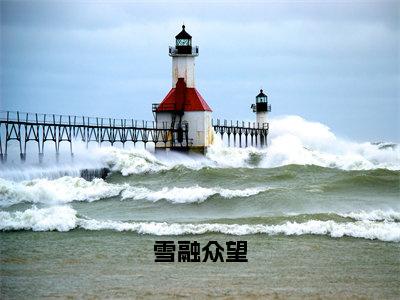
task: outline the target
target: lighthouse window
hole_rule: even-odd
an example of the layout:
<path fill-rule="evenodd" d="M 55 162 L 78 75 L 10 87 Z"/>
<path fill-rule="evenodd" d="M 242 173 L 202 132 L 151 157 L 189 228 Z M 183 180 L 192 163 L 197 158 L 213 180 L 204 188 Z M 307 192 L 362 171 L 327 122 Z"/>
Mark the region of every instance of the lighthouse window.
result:
<path fill-rule="evenodd" d="M 190 44 L 191 44 L 189 39 L 177 39 L 176 41 L 176 45 L 179 46 L 190 46 Z"/>

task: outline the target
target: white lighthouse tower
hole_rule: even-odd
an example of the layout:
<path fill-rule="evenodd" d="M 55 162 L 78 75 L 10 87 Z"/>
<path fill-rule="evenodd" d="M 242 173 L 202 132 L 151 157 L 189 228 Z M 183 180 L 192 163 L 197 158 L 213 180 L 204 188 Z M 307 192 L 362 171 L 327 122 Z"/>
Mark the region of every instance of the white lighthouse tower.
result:
<path fill-rule="evenodd" d="M 185 27 L 183 24 L 182 30 L 176 37 L 176 45 L 173 47 L 169 47 L 169 54 L 172 58 L 172 88 L 159 105 L 153 106 L 153 111 L 155 115 L 157 126 L 163 128 L 167 123 L 172 128 L 179 128 L 183 124 L 187 124 L 188 130 L 189 150 L 204 153 L 208 146 L 212 145 L 213 131 L 211 123 L 211 109 L 195 87 L 195 57 L 199 55 L 199 50 L 198 46 L 192 46 L 192 36 L 185 31 Z M 164 143 L 157 143 L 155 149 L 165 149 Z M 173 144 L 172 137 L 171 138 L 171 144 Z"/>
<path fill-rule="evenodd" d="M 179 34 L 175 36 L 176 42 L 176 47 L 169 47 L 169 54 L 172 58 L 172 86 L 174 89 L 179 78 L 183 78 L 186 84 L 187 88 L 195 88 L 195 79 L 194 75 L 195 61 L 195 57 L 198 56 L 198 46 L 192 47 L 192 36 L 185 31 L 185 25 L 182 25 L 182 30 Z"/>
<path fill-rule="evenodd" d="M 271 111 L 271 105 L 268 104 L 268 98 L 266 94 L 265 95 L 262 89 L 261 89 L 259 94 L 256 97 L 256 103 L 251 105 L 251 107 L 256 114 L 256 123 L 257 127 L 261 128 L 265 128 L 267 125 L 267 113 Z"/>

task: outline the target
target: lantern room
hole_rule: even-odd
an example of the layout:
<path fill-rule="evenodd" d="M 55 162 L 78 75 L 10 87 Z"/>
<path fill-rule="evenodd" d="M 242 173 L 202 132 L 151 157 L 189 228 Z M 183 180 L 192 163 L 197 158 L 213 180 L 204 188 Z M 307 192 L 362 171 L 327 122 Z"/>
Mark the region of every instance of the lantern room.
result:
<path fill-rule="evenodd" d="M 260 89 L 260 91 L 258 95 L 256 97 L 256 103 L 251 105 L 252 110 L 253 108 L 253 112 L 270 112 L 271 110 L 271 105 L 268 105 L 268 97 L 263 91 L 263 89 Z"/>
<path fill-rule="evenodd" d="M 198 50 L 198 46 L 192 47 L 192 37 L 185 29 L 185 25 L 182 25 L 182 30 L 175 37 L 176 42 L 175 43 L 175 47 L 169 47 L 169 55 L 172 56 L 196 56 L 199 54 Z"/>

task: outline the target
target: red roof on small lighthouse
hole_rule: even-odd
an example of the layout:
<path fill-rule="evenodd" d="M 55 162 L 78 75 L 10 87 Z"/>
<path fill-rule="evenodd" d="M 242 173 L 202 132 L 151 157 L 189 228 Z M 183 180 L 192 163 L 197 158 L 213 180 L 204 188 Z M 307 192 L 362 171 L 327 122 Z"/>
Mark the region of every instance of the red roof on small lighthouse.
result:
<path fill-rule="evenodd" d="M 176 84 L 176 88 L 172 88 L 160 104 L 156 111 L 156 112 L 169 111 L 212 111 L 206 102 L 195 88 L 188 88 L 183 78 L 179 78 Z"/>

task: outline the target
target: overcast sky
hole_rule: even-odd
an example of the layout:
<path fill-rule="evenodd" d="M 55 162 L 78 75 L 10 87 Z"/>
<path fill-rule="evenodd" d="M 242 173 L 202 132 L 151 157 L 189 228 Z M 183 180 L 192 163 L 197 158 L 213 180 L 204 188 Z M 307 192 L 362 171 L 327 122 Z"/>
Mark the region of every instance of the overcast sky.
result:
<path fill-rule="evenodd" d="M 249 107 L 261 86 L 267 92 L 272 109 L 271 116 L 296 115 L 328 125 L 338 135 L 361 141 L 400 141 L 399 101 L 400 35 L 399 29 L 400 1 L 298 1 L 292 2 L 242 1 L 159 2 L 141 1 L 64 1 L 12 1 L 1 1 L 1 109 L 26 111 L 144 119 L 152 119 L 151 104 L 161 101 L 171 87 L 171 59 L 168 55 L 168 46 L 174 44 L 174 36 L 180 31 L 183 21 L 193 38 L 193 43 L 200 46 L 200 55 L 196 59 L 196 86 L 213 110 L 213 117 L 249 120 L 255 118 Z"/>

